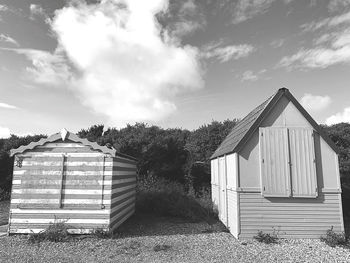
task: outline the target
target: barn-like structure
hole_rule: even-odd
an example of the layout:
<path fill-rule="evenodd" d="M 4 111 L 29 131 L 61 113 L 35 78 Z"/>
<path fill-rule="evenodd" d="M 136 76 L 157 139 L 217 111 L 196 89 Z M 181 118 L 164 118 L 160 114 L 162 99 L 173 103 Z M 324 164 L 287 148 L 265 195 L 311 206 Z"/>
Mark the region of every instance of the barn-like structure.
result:
<path fill-rule="evenodd" d="M 9 234 L 20 233 L 37 233 L 47 228 L 50 223 L 63 222 L 69 226 L 69 233 L 89 233 L 97 229 L 113 230 L 131 216 L 135 210 L 136 162 L 134 158 L 117 152 L 111 147 L 101 146 L 94 142 L 79 138 L 78 136 L 63 129 L 62 131 L 49 137 L 11 151 L 11 156 L 14 156 L 14 167 L 9 220 Z"/>
<path fill-rule="evenodd" d="M 260 230 L 266 233 L 270 233 L 275 229 L 282 237 L 293 238 L 318 238 L 332 227 L 336 231 L 344 231 L 343 220 L 338 155 L 338 150 L 334 144 L 306 111 L 287 89 L 282 88 L 238 122 L 230 133 L 211 157 L 212 191 L 212 199 L 219 212 L 219 218 L 236 238 L 252 238 Z"/>

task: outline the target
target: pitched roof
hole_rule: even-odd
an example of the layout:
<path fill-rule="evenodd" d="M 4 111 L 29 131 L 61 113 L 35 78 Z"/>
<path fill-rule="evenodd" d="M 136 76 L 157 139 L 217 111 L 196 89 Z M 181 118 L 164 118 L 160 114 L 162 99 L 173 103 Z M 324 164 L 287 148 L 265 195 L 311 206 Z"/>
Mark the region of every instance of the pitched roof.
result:
<path fill-rule="evenodd" d="M 68 139 L 70 141 L 81 143 L 85 146 L 91 147 L 94 151 L 95 150 L 99 151 L 105 154 L 109 154 L 112 156 L 117 156 L 124 157 L 129 159 L 136 160 L 136 158 L 118 152 L 112 147 L 113 148 L 109 148 L 106 146 L 102 146 L 94 142 L 89 141 L 89 140 L 78 137 L 76 134 L 67 131 L 66 130 L 63 138 L 62 136 L 62 132 L 60 133 L 56 133 L 52 135 L 47 138 L 43 138 L 36 142 L 32 142 L 27 145 L 23 145 L 19 147 L 16 149 L 11 149 L 10 154 L 11 158 L 13 155 L 22 153 L 28 150 L 31 150 L 35 148 L 35 147 L 42 146 L 47 143 L 54 142 L 60 140 L 64 140 Z"/>
<path fill-rule="evenodd" d="M 309 122 L 313 127 L 337 154 L 340 151 L 337 147 L 324 132 L 321 127 L 320 127 L 286 88 L 281 88 L 273 95 L 253 110 L 249 114 L 236 124 L 232 130 L 217 149 L 211 157 L 211 159 L 230 153 L 234 152 L 238 152 L 241 148 L 247 141 L 253 133 L 259 126 L 277 102 L 285 95 L 297 108 Z"/>

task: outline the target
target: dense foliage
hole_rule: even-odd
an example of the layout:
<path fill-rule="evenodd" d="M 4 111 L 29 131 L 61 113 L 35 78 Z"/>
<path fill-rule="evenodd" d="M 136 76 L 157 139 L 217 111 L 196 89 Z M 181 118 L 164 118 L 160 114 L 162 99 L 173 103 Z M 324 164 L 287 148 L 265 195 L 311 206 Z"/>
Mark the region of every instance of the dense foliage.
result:
<path fill-rule="evenodd" d="M 0 189 L 1 189 L 8 190 L 11 186 L 12 177 L 13 169 L 13 158 L 10 157 L 9 152 L 12 149 L 18 148 L 20 146 L 29 144 L 30 142 L 37 141 L 47 136 L 43 135 L 39 135 L 19 137 L 15 135 L 11 135 L 11 137 L 7 139 L 0 139 Z M 0 200 L 3 195 L 7 195 L 5 191 L 4 193 L 0 195 Z M 0 193 L 3 192 L 0 190 Z"/>
<path fill-rule="evenodd" d="M 347 184 L 350 184 L 350 124 L 348 123 L 340 123 L 335 125 L 329 126 L 323 126 L 324 129 L 329 136 L 335 144 L 336 144 L 340 151 L 339 157 L 340 161 L 340 172 L 342 176 L 342 180 L 347 182 Z"/>
<path fill-rule="evenodd" d="M 133 156 L 138 159 L 138 173 L 141 178 L 155 176 L 184 184 L 189 183 L 198 191 L 203 186 L 210 184 L 210 167 L 209 158 L 234 126 L 238 120 L 227 120 L 223 122 L 212 121 L 212 123 L 202 126 L 195 130 L 191 131 L 177 128 L 169 129 L 164 129 L 157 126 L 149 126 L 143 123 L 138 123 L 134 125 L 128 125 L 123 129 L 109 128 L 104 131 L 104 125 L 94 125 L 87 129 L 83 129 L 77 133 L 81 138 L 86 138 L 91 141 L 96 141 L 101 145 L 110 145 L 116 148 L 119 152 Z M 13 135 L 7 139 L 0 139 L 0 189 L 10 189 L 11 183 L 13 160 L 9 155 L 9 150 L 43 138 L 46 135 L 40 135 L 20 137 Z M 350 124 L 346 123 L 342 123 L 331 126 L 322 126 L 330 137 L 340 149 L 340 169 L 342 176 L 342 182 L 350 186 Z"/>

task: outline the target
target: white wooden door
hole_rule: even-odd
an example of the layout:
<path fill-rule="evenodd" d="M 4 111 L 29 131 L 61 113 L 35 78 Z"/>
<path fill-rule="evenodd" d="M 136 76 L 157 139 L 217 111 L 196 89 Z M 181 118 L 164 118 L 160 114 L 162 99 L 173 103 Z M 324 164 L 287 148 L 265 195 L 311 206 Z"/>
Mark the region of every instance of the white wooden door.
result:
<path fill-rule="evenodd" d="M 225 157 L 221 157 L 220 159 L 219 157 L 219 190 L 220 192 L 219 197 L 220 195 L 219 216 L 220 220 L 226 225 L 227 225 L 227 187 L 226 170 L 226 166 Z"/>

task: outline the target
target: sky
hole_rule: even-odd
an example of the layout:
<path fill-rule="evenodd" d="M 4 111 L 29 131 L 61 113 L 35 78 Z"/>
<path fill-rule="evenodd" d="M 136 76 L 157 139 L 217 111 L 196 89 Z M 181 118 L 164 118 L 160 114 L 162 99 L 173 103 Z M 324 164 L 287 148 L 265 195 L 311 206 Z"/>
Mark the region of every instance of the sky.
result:
<path fill-rule="evenodd" d="M 330 125 L 341 122 L 350 122 L 350 0 L 236 0 L 101 0 L 0 0 L 0 137 L 5 138 L 13 134 L 21 135 L 34 134 L 51 134 L 60 131 L 63 127 L 73 132 L 98 124 L 120 128 L 136 122 L 142 122 L 167 128 L 178 128 L 195 129 L 214 120 L 220 121 L 242 117 L 282 87 L 286 87 L 319 123 Z"/>

